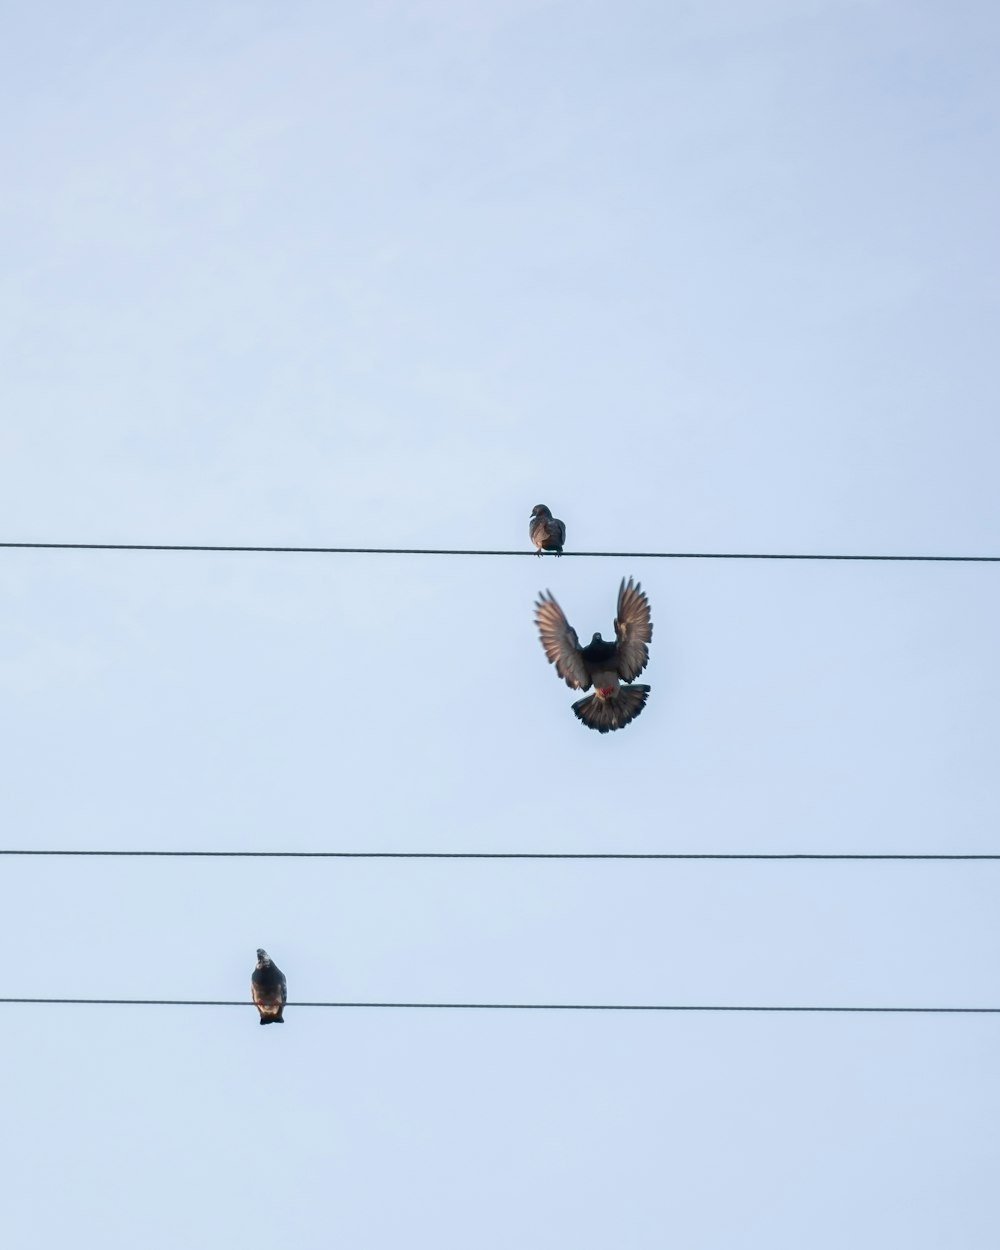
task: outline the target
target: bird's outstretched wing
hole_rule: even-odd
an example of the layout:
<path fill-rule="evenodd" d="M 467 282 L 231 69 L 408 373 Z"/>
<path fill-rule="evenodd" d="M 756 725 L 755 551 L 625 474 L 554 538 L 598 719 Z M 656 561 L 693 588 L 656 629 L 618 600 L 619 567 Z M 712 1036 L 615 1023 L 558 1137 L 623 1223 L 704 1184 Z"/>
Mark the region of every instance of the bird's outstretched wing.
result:
<path fill-rule="evenodd" d="M 563 612 L 550 592 L 541 592 L 535 606 L 535 617 L 543 647 L 549 662 L 555 664 L 557 671 L 570 688 L 588 690 L 591 684 L 586 664 L 582 657 L 576 632 L 569 624 Z"/>
<path fill-rule="evenodd" d="M 623 680 L 632 681 L 641 673 L 648 663 L 648 644 L 652 636 L 652 627 L 648 600 L 639 583 L 634 584 L 631 576 L 626 584 L 624 578 L 620 587 L 615 625 L 618 642 L 618 673 Z"/>

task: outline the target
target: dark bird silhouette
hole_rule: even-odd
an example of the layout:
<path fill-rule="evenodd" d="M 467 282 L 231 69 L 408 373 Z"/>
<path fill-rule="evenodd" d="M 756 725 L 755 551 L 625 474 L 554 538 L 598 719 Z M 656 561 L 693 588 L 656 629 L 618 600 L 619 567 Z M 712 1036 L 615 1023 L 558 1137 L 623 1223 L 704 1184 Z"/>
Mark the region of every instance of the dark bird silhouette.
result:
<path fill-rule="evenodd" d="M 533 508 L 529 525 L 529 535 L 540 557 L 543 551 L 561 555 L 565 543 L 566 531 L 563 521 L 553 517 L 549 507 L 540 503 Z"/>
<path fill-rule="evenodd" d="M 648 644 L 652 636 L 649 602 L 640 585 L 630 578 L 621 582 L 614 625 L 616 641 L 606 641 L 596 632 L 588 645 L 581 649 L 578 637 L 550 592 L 541 592 L 535 607 L 535 617 L 546 656 L 570 688 L 587 690 L 594 686 L 595 693 L 573 704 L 573 712 L 583 723 L 603 734 L 624 727 L 642 712 L 650 689 L 648 685 L 630 685 L 648 664 Z"/>
<path fill-rule="evenodd" d="M 285 976 L 273 962 L 265 950 L 257 948 L 257 963 L 251 978 L 252 999 L 260 1014 L 260 1024 L 264 1025 L 275 1022 L 283 1023 L 283 1010 L 287 1000 L 287 989 Z"/>

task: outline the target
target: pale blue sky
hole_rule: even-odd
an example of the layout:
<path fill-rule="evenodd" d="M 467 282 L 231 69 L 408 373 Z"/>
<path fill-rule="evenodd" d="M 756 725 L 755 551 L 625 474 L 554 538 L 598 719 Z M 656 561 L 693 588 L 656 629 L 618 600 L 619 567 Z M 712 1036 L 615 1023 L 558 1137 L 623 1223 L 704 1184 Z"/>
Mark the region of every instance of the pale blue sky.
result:
<path fill-rule="evenodd" d="M 550 503 L 575 549 L 997 553 L 1000 16 L 994 4 L 815 0 L 586 3 L 420 0 L 410 3 L 3 5 L 0 237 L 0 540 L 525 546 L 530 507 Z M 42 848 L 998 852 L 999 578 L 993 567 L 6 552 L 0 553 L 0 845 Z M 294 1246 L 740 1250 L 995 1249 L 1000 1027 L 996 1018 L 393 1014 L 288 1009 L 286 1027 L 263 1030 L 237 1009 L 2 1007 L 8 1084 L 0 1160 L 10 1246 L 210 1250 L 278 1238 Z M 242 998 L 259 944 L 285 969 L 294 998 L 997 1006 L 1000 868 L 987 864 L 510 863 L 1 860 L 6 995 Z M 655 627 L 646 711 L 628 730 L 602 738 L 579 725 L 537 641 L 530 605 L 549 586 L 581 634 L 610 629 L 618 580 L 631 573 L 648 589 Z"/>

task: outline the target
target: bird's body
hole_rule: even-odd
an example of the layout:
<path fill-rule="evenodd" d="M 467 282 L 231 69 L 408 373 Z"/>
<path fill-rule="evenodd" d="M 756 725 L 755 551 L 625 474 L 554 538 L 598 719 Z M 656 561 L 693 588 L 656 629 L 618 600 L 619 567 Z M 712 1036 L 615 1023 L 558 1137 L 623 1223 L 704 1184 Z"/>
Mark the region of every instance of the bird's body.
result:
<path fill-rule="evenodd" d="M 543 551 L 561 555 L 565 543 L 566 531 L 563 521 L 553 517 L 549 508 L 545 505 L 539 504 L 533 508 L 529 524 L 529 535 L 540 557 Z"/>
<path fill-rule="evenodd" d="M 621 583 L 615 624 L 615 641 L 605 640 L 596 632 L 590 643 L 581 648 L 576 634 L 550 591 L 539 594 L 535 615 L 543 647 L 550 662 L 555 664 L 558 673 L 571 688 L 587 690 L 594 686 L 594 694 L 573 704 L 573 712 L 585 724 L 603 734 L 624 727 L 642 712 L 650 690 L 650 686 L 631 684 L 648 664 L 648 645 L 653 633 L 648 600 L 640 585 L 630 579 Z"/>
<path fill-rule="evenodd" d="M 285 977 L 263 949 L 257 949 L 257 963 L 251 977 L 252 1000 L 259 1010 L 261 1025 L 277 1022 L 283 1023 L 283 1010 L 287 1000 L 287 987 Z"/>

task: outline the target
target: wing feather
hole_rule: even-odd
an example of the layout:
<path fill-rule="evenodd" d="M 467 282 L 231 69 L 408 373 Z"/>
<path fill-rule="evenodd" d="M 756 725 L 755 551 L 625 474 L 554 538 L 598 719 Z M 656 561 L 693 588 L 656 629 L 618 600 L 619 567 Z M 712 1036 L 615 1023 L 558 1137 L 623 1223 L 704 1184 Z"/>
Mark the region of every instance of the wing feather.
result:
<path fill-rule="evenodd" d="M 648 600 L 639 583 L 634 584 L 631 576 L 627 582 L 623 579 L 620 587 L 615 628 L 618 641 L 618 674 L 624 681 L 632 681 L 645 669 L 649 659 L 648 645 L 652 636 L 652 626 Z"/>
<path fill-rule="evenodd" d="M 555 664 L 558 673 L 570 688 L 588 690 L 591 684 L 587 666 L 581 654 L 578 637 L 551 593 L 546 591 L 539 594 L 539 598 L 535 605 L 535 618 L 543 648 L 550 663 Z"/>

